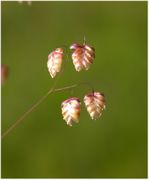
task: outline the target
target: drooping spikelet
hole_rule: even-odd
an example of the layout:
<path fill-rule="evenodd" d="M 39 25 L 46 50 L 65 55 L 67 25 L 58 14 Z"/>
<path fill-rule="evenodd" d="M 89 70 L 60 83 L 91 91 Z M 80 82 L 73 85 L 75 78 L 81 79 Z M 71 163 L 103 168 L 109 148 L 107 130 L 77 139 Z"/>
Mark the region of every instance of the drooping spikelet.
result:
<path fill-rule="evenodd" d="M 76 71 L 80 71 L 84 69 L 84 70 L 88 70 L 91 64 L 92 64 L 95 57 L 95 52 L 94 48 L 89 46 L 89 45 L 86 44 L 82 45 L 75 43 L 76 44 L 72 44 L 70 47 L 70 49 L 74 50 L 73 54 L 72 52 L 72 57 L 73 63 L 75 67 Z"/>
<path fill-rule="evenodd" d="M 9 70 L 7 65 L 3 64 L 1 66 L 1 84 L 3 85 L 7 79 L 9 74 Z"/>
<path fill-rule="evenodd" d="M 84 100 L 85 105 L 89 114 L 91 118 L 92 119 L 96 119 L 100 117 L 102 113 L 103 109 L 105 109 L 105 101 L 104 94 L 97 92 L 90 92 L 92 93 L 87 93 L 89 94 L 85 95 Z"/>
<path fill-rule="evenodd" d="M 48 59 L 47 64 L 48 70 L 52 78 L 53 78 L 57 75 L 55 74 L 60 71 L 62 62 L 63 54 L 63 49 L 61 48 L 57 48 L 56 50 L 52 52 L 48 55 Z"/>
<path fill-rule="evenodd" d="M 66 121 L 67 125 L 72 126 L 72 123 L 75 122 L 79 122 L 80 112 L 80 100 L 77 98 L 73 97 L 71 98 L 70 98 L 66 100 L 63 103 L 62 101 L 61 107 L 62 111 L 63 119 Z"/>
<path fill-rule="evenodd" d="M 21 4 L 24 2 L 27 2 L 28 5 L 31 5 L 32 3 L 32 1 L 28 0 L 22 1 L 24 0 L 18 0 L 18 3 Z"/>

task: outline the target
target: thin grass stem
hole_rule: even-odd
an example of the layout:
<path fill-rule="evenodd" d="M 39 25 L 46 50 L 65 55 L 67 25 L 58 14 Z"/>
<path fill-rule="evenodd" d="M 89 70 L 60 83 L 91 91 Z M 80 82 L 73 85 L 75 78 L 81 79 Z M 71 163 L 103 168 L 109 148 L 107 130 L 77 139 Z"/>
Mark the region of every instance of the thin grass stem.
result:
<path fill-rule="evenodd" d="M 55 88 L 57 89 L 52 88 L 43 96 L 32 106 L 22 115 L 5 131 L 4 132 L 1 137 L 2 139 L 7 135 L 21 123 L 27 116 L 28 115 L 35 110 L 35 108 L 39 106 L 51 93 L 58 92 L 71 89 L 76 87 L 77 86 L 79 85 L 77 84 L 75 84 L 73 85 L 60 88 Z"/>

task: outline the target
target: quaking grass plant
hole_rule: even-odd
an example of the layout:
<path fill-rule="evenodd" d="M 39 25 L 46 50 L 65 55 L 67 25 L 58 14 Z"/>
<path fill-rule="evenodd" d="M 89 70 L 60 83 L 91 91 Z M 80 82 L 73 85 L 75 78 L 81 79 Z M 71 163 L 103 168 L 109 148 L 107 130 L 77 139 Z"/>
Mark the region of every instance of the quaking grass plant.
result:
<path fill-rule="evenodd" d="M 28 115 L 47 98 L 50 94 L 70 89 L 76 88 L 77 86 L 85 84 L 85 83 L 74 84 L 72 85 L 60 88 L 56 88 L 60 75 L 62 74 L 64 69 L 61 69 L 64 57 L 64 49 L 60 47 L 52 51 L 48 56 L 47 67 L 51 78 L 59 77 L 54 81 L 54 83 L 51 89 L 43 96 L 32 106 L 19 118 L 7 129 L 2 133 L 2 139 L 7 135 L 24 120 L 27 116 Z M 82 70 L 88 70 L 91 66 L 93 63 L 95 59 L 95 49 L 86 43 L 85 39 L 84 37 L 84 42 L 83 44 L 73 43 L 70 47 L 71 52 L 72 50 L 72 59 L 75 70 L 78 72 Z M 88 113 L 89 113 L 90 117 L 94 120 L 98 119 L 101 115 L 106 106 L 105 103 L 105 99 L 104 94 L 99 92 L 94 92 L 92 89 L 92 91 L 85 94 L 83 100 Z M 81 109 L 81 101 L 79 98 L 75 97 L 68 97 L 68 99 L 64 100 L 61 104 L 61 108 L 63 119 L 67 124 L 68 126 L 72 126 L 74 122 L 79 122 L 80 113 Z M 68 60 L 68 54 L 66 51 L 66 57 Z"/>

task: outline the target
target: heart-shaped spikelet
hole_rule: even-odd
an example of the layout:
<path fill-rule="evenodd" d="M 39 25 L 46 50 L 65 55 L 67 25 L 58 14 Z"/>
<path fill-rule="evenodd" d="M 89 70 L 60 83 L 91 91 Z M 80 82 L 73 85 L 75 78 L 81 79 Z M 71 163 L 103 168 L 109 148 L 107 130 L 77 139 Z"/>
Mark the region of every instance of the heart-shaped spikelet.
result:
<path fill-rule="evenodd" d="M 61 48 L 57 48 L 56 50 L 52 52 L 48 55 L 48 59 L 47 64 L 48 70 L 52 78 L 54 78 L 56 76 L 57 72 L 60 72 L 62 63 L 63 53 L 63 49 Z"/>
<path fill-rule="evenodd" d="M 89 46 L 90 45 L 84 44 L 82 45 L 75 43 L 71 45 L 70 48 L 71 49 L 73 50 L 72 57 L 73 63 L 75 67 L 76 71 L 80 71 L 84 69 L 84 70 L 88 70 L 89 69 L 91 64 L 92 64 L 95 57 L 95 52 L 94 48 Z"/>
<path fill-rule="evenodd" d="M 106 107 L 105 105 L 105 101 L 104 94 L 103 94 L 99 92 L 90 92 L 92 93 L 87 93 L 89 94 L 85 95 L 84 100 L 85 105 L 89 114 L 91 118 L 92 119 L 96 119 L 100 117 L 102 113 L 102 112 L 105 108 Z"/>
<path fill-rule="evenodd" d="M 70 98 L 66 100 L 63 103 L 62 101 L 61 107 L 62 111 L 63 119 L 66 121 L 67 125 L 72 126 L 72 123 L 75 122 L 79 122 L 80 112 L 80 100 L 77 98 L 73 97 L 71 98 Z"/>

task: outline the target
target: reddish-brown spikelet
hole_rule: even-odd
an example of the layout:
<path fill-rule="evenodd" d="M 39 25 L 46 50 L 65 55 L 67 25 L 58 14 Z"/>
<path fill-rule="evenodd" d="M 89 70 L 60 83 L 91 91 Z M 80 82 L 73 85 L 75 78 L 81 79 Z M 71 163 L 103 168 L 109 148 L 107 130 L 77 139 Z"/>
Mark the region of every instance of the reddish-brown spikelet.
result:
<path fill-rule="evenodd" d="M 61 107 L 62 111 L 63 119 L 66 121 L 67 125 L 72 126 L 72 123 L 75 122 L 79 122 L 80 112 L 80 104 L 81 104 L 79 99 L 74 97 L 73 97 L 71 98 L 70 98 L 62 102 Z"/>
<path fill-rule="evenodd" d="M 75 67 L 76 71 L 80 71 L 84 69 L 84 70 L 88 70 L 89 69 L 91 64 L 92 64 L 95 57 L 95 52 L 94 48 L 89 46 L 89 45 L 86 44 L 82 45 L 75 43 L 71 45 L 70 48 L 71 49 L 75 51 L 72 53 L 72 57 L 73 63 Z"/>
<path fill-rule="evenodd" d="M 103 94 L 98 92 L 90 92 L 92 93 L 87 93 L 89 94 L 85 95 L 84 100 L 85 105 L 89 114 L 92 119 L 96 119 L 100 117 L 102 113 L 103 109 L 105 109 L 106 105 L 105 107 L 105 99 Z"/>
<path fill-rule="evenodd" d="M 56 76 L 57 72 L 59 72 L 61 69 L 63 54 L 63 49 L 61 48 L 57 48 L 56 50 L 52 52 L 48 55 L 48 59 L 47 64 L 48 70 L 52 78 L 54 78 Z"/>
<path fill-rule="evenodd" d="M 8 66 L 4 64 L 2 64 L 1 67 L 1 84 L 4 84 L 8 77 L 9 71 Z"/>

